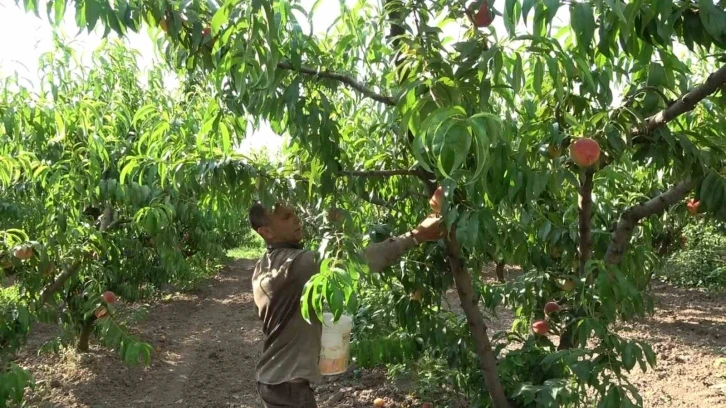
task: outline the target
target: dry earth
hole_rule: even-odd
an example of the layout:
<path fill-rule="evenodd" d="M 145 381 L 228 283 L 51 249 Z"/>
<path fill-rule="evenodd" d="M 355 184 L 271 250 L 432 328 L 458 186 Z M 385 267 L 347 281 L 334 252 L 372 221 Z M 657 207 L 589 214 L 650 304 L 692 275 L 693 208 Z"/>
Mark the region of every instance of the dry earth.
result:
<path fill-rule="evenodd" d="M 37 348 L 54 334 L 48 327 L 36 326 L 27 348 L 19 357 L 19 363 L 32 371 L 39 385 L 29 396 L 26 405 L 34 407 L 259 407 L 254 385 L 254 366 L 261 349 L 260 324 L 254 313 L 250 282 L 252 261 L 240 260 L 225 268 L 200 289 L 192 293 L 174 295 L 169 299 L 150 306 L 149 317 L 137 325 L 134 333 L 152 344 L 156 349 L 149 367 L 126 368 L 113 353 L 94 345 L 89 353 L 81 355 L 68 351 L 59 355 L 37 354 Z M 647 407 L 669 408 L 726 407 L 726 364 L 717 367 L 717 360 L 726 356 L 726 295 L 714 295 L 695 290 L 684 290 L 659 284 L 656 288 L 658 310 L 653 318 L 618 328 L 623 336 L 648 340 L 659 354 L 658 369 L 644 373 L 635 370 L 630 377 L 641 390 Z M 316 389 L 320 407 L 370 407 L 375 397 L 385 398 L 388 407 L 419 407 L 422 403 L 409 394 L 411 388 L 387 381 L 384 371 L 379 369 L 329 378 Z M 499 321 L 490 322 L 494 328 L 506 329 L 511 322 L 511 315 L 502 314 Z M 449 298 L 454 308 L 456 301 L 453 292 Z"/>

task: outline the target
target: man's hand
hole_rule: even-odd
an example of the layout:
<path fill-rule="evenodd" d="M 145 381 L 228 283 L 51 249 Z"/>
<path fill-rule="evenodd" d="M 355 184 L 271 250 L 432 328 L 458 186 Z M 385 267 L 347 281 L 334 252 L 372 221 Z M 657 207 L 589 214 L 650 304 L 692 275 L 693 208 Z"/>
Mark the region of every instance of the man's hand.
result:
<path fill-rule="evenodd" d="M 445 236 L 445 231 L 443 231 L 441 223 L 441 217 L 431 214 L 426 218 L 415 228 L 411 232 L 412 235 L 418 242 L 433 241 L 437 240 Z"/>

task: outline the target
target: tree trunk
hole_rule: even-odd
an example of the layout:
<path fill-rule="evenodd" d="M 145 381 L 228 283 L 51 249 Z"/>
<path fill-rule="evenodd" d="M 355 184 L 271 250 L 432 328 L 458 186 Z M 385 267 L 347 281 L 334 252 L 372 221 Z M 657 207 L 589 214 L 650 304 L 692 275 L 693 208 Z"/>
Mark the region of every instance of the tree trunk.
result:
<path fill-rule="evenodd" d="M 504 283 L 505 281 L 504 273 L 505 263 L 502 261 L 496 263 L 496 274 L 498 281 Z"/>
<path fill-rule="evenodd" d="M 561 333 L 560 340 L 557 350 L 567 350 L 573 348 L 573 335 L 574 333 L 569 326 Z"/>
<path fill-rule="evenodd" d="M 584 171 L 578 195 L 579 223 L 579 275 L 583 278 L 586 274 L 586 264 L 591 259 L 593 246 L 591 229 L 592 209 L 592 195 L 594 170 L 588 169 Z M 588 283 L 593 280 L 588 276 Z"/>
<path fill-rule="evenodd" d="M 697 185 L 697 181 L 689 179 L 677 184 L 669 190 L 658 196 L 630 208 L 623 212 L 618 222 L 607 250 L 604 261 L 608 264 L 618 264 L 621 260 L 631 236 L 638 222 L 643 218 L 663 211 L 668 207 L 677 201 L 683 199 L 688 193 L 692 189 Z M 574 339 L 574 333 L 569 326 L 560 337 L 560 343 L 557 350 L 569 349 L 573 347 Z M 573 315 L 578 316 L 583 314 L 579 311 L 575 311 Z M 580 245 L 581 251 L 583 246 L 581 241 Z M 580 222 L 582 227 L 582 216 Z M 582 269 L 582 258 L 580 265 Z"/>
<path fill-rule="evenodd" d="M 92 335 L 94 323 L 97 317 L 93 316 L 86 320 L 82 326 L 80 335 L 77 346 L 77 350 L 84 352 L 88 352 L 89 348 L 89 342 L 91 333 Z"/>
<path fill-rule="evenodd" d="M 494 408 L 509 408 L 510 404 L 507 399 L 497 373 L 496 359 L 492 350 L 490 341 L 486 332 L 486 327 L 482 314 L 478 307 L 478 296 L 475 297 L 471 275 L 466 270 L 461 254 L 461 248 L 454 235 L 446 240 L 447 253 L 449 258 L 451 270 L 468 324 L 485 379 L 485 385 L 491 396 Z M 389 38 L 395 52 L 394 63 L 397 68 L 401 66 L 405 58 L 400 52 L 400 36 L 406 32 L 401 24 L 401 11 L 404 6 L 403 2 L 395 0 L 386 0 L 384 5 L 387 9 L 388 19 L 390 26 Z M 433 194 L 437 187 L 433 175 L 420 168 L 419 177 L 426 187 L 429 197 Z M 399 82 L 405 81 L 408 73 L 400 73 Z M 409 130 L 408 135 L 411 142 L 414 136 Z"/>
<path fill-rule="evenodd" d="M 487 328 L 481 312 L 478 307 L 478 296 L 475 296 L 471 275 L 467 272 L 461 256 L 461 248 L 453 232 L 446 243 L 447 251 L 451 269 L 463 310 L 467 319 L 468 326 L 470 330 L 485 379 L 485 385 L 490 394 L 495 408 L 507 408 L 511 406 L 507 399 L 497 373 L 497 363 L 487 333 Z"/>

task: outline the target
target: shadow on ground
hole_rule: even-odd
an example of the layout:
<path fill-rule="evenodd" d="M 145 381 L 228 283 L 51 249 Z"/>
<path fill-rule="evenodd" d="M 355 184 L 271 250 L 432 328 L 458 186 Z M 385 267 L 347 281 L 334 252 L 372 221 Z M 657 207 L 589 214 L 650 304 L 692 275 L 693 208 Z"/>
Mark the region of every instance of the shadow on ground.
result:
<path fill-rule="evenodd" d="M 125 367 L 114 353 L 95 345 L 89 353 L 82 355 L 71 352 L 60 355 L 35 356 L 32 344 L 21 363 L 32 366 L 39 387 L 27 399 L 30 406 L 46 407 L 256 407 L 254 367 L 261 349 L 262 332 L 254 312 L 250 278 L 253 261 L 239 260 L 224 269 L 199 289 L 190 294 L 179 294 L 164 302 L 152 306 L 147 320 L 137 327 L 134 334 L 153 346 L 152 364 L 148 367 Z"/>

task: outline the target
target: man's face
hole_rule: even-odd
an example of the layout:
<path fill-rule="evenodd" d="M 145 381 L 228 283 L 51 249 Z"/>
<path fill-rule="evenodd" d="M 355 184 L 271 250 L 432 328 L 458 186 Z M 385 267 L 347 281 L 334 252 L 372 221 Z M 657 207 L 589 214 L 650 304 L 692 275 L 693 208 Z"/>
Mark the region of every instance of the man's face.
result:
<path fill-rule="evenodd" d="M 302 240 L 303 234 L 301 221 L 292 208 L 286 205 L 276 205 L 273 211 L 268 213 L 269 222 L 267 226 L 261 227 L 259 230 L 260 234 L 265 238 L 268 243 L 274 243 L 287 242 L 296 243 Z"/>

